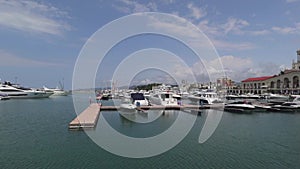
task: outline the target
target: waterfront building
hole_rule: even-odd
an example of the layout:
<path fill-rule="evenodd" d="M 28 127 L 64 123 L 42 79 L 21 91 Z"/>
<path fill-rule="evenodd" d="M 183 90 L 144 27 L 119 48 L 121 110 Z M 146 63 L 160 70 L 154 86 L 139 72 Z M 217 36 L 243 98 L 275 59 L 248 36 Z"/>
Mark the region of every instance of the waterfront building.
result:
<path fill-rule="evenodd" d="M 252 93 L 255 94 L 269 93 L 280 94 L 300 94 L 299 80 L 300 76 L 300 50 L 298 50 L 297 53 L 297 62 L 293 62 L 292 65 L 292 69 L 288 69 L 281 71 L 278 75 L 259 77 L 249 78 L 242 81 L 239 91 L 234 91 L 240 94 Z"/>

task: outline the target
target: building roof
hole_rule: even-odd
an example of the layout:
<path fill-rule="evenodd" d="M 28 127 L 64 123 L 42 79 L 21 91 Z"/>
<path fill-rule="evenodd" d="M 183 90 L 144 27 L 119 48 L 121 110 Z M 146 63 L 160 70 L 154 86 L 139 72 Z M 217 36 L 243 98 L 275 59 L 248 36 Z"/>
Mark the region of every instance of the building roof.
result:
<path fill-rule="evenodd" d="M 262 81 L 275 77 L 273 76 L 262 76 L 264 77 L 259 77 L 249 78 L 242 81 L 243 82 L 251 82 L 258 81 Z"/>

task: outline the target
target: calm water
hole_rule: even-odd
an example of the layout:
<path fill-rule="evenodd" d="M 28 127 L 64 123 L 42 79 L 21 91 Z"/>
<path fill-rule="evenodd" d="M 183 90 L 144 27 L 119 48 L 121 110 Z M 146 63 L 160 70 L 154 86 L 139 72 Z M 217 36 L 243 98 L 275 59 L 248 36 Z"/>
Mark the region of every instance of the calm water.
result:
<path fill-rule="evenodd" d="M 250 115 L 244 115 L 225 113 L 215 133 L 208 141 L 203 144 L 197 142 L 205 116 L 206 115 L 198 116 L 196 123 L 189 134 L 179 145 L 167 152 L 158 156 L 142 159 L 133 159 L 116 156 L 104 150 L 98 146 L 82 131 L 67 131 L 68 124 L 76 115 L 73 107 L 72 96 L 33 100 L 18 100 L 0 101 L 0 168 L 51 168 L 55 169 L 64 168 L 126 168 L 130 169 L 139 168 L 168 168 L 172 169 L 191 168 L 238 168 L 260 169 L 270 168 L 274 169 L 295 168 L 299 168 L 300 164 L 300 114 L 262 113 L 258 113 Z M 116 112 L 103 112 L 106 118 L 114 128 L 129 135 L 141 137 L 147 137 L 158 133 L 170 126 L 180 112 L 173 111 L 167 116 L 163 116 L 152 123 L 142 125 L 135 124 L 123 118 Z"/>

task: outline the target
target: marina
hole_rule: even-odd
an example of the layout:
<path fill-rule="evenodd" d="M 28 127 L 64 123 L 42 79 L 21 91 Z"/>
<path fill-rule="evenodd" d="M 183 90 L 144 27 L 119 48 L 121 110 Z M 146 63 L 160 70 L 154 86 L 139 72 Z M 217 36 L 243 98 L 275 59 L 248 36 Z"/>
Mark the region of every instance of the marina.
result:
<path fill-rule="evenodd" d="M 2 116 L 0 123 L 4 126 L 0 131 L 3 141 L 4 149 L 0 154 L 4 158 L 1 162 L 27 157 L 27 152 L 31 153 L 30 161 L 45 161 L 40 163 L 33 163 L 21 160 L 8 167 L 21 168 L 39 168 L 46 162 L 52 163 L 43 168 L 67 168 L 71 166 L 75 168 L 98 168 L 99 161 L 105 160 L 110 162 L 100 164 L 103 168 L 117 168 L 126 164 L 128 168 L 149 168 L 149 160 L 158 165 L 150 168 L 163 168 L 170 167 L 175 169 L 184 168 L 206 168 L 211 165 L 210 161 L 219 161 L 214 168 L 298 168 L 299 146 L 298 132 L 300 116 L 300 97 L 298 89 L 299 70 L 291 71 L 287 70 L 277 76 L 249 78 L 243 81 L 237 87 L 227 77 L 215 82 L 190 84 L 186 82 L 174 85 L 160 83 L 148 84 L 147 89 L 137 86 L 129 88 L 118 87 L 75 90 L 70 92 L 57 88 L 30 88 L 8 82 L 1 83 L 0 90 L 0 112 Z M 183 126 L 192 125 L 191 130 L 183 140 L 175 147 L 163 154 L 146 159 L 128 161 L 127 159 L 110 153 L 96 145 L 97 141 L 105 140 L 105 136 L 112 134 L 112 130 L 103 130 L 103 125 L 109 124 L 110 128 L 105 129 L 113 129 L 126 137 L 137 139 L 152 138 L 170 129 L 180 117 L 185 120 L 191 117 L 195 119 L 195 124 L 189 121 L 181 122 L 181 128 L 177 129 L 167 141 L 168 142 L 181 131 Z M 210 127 L 216 129 L 205 143 L 200 142 L 200 137 L 203 131 L 212 131 Z M 122 140 L 116 139 L 108 139 L 107 146 L 111 142 L 117 142 L 120 149 L 124 149 Z M 79 112 L 75 112 L 75 101 L 79 101 Z M 274 81 L 278 81 L 277 89 L 273 90 Z M 68 159 L 67 163 L 59 161 L 62 159 Z M 292 81 L 294 88 L 287 84 Z M 81 164 L 84 159 L 89 164 Z M 160 159 L 164 159 L 164 163 L 159 163 Z M 262 159 L 269 163 L 260 163 Z M 289 82 L 282 77 L 290 78 Z M 185 158 L 193 159 L 192 163 Z M 92 99 L 91 95 L 95 95 L 95 100 Z M 284 163 L 277 162 L 285 159 Z M 139 151 L 141 147 L 134 147 Z M 79 162 L 72 163 L 80 158 Z M 94 140 L 97 135 L 99 140 Z"/>
<path fill-rule="evenodd" d="M 3 168 L 54 168 L 59 169 L 72 167 L 73 168 L 104 168 L 117 168 L 122 165 L 128 168 L 161 168 L 170 167 L 174 169 L 179 169 L 183 167 L 193 169 L 196 165 L 199 168 L 206 168 L 213 165 L 216 168 L 246 168 L 250 167 L 258 169 L 271 168 L 283 168 L 296 169 L 299 165 L 299 143 L 300 113 L 290 114 L 274 112 L 265 113 L 261 112 L 254 113 L 250 115 L 229 113 L 225 111 L 220 124 L 213 136 L 204 144 L 199 144 L 197 141 L 203 123 L 208 113 L 219 113 L 214 109 L 202 109 L 202 116 L 197 116 L 197 120 L 189 135 L 177 146 L 163 155 L 142 159 L 131 159 L 120 157 L 112 154 L 102 149 L 91 140 L 84 131 L 74 132 L 67 129 L 69 122 L 77 116 L 74 109 L 71 96 L 44 99 L 25 99 L 11 100 L 0 102 L 1 122 L 2 126 L 0 130 L 2 148 L 0 152 L 1 157 L 0 162 Z M 146 125 L 137 124 L 126 119 L 120 115 L 118 111 L 110 110 L 105 111 L 101 109 L 100 111 L 103 116 L 113 127 L 126 135 L 144 137 L 148 137 L 167 129 L 174 121 L 179 113 L 186 113 L 178 110 L 165 110 L 166 115 L 159 118 L 153 122 Z M 112 100 L 104 101 L 102 106 L 107 106 L 112 105 Z M 87 132 L 93 133 L 97 131 L 97 127 L 95 130 L 88 130 Z M 155 166 L 149 166 L 149 163 L 155 163 Z M 15 161 L 12 163 L 5 163 L 8 161 Z M 151 115 L 157 111 L 151 111 Z M 194 160 L 188 160 L 185 158 L 191 158 Z M 210 161 L 216 161 L 211 165 Z M 267 163 L 258 162 L 263 160 Z M 99 122 L 96 127 L 101 125 Z M 83 98 L 83 102 L 87 100 Z"/>

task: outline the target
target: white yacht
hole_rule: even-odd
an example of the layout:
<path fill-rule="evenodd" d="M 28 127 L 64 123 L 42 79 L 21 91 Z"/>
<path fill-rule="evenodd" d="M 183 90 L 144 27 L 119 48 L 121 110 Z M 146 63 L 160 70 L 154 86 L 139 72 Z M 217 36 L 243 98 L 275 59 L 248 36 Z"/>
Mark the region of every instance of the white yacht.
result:
<path fill-rule="evenodd" d="M 289 96 L 281 95 L 279 94 L 265 93 L 261 95 L 263 96 L 262 97 L 267 101 L 271 103 L 283 103 L 288 101 L 289 100 Z"/>
<path fill-rule="evenodd" d="M 1 95 L 5 95 L 12 99 L 27 98 L 46 98 L 53 94 L 53 92 L 47 92 L 43 90 L 34 89 L 21 87 L 21 86 L 14 85 L 9 82 L 4 82 L 6 83 L 0 84 L 0 93 Z"/>
<path fill-rule="evenodd" d="M 130 113 L 135 113 L 136 111 L 137 106 L 133 104 L 129 103 L 123 103 L 121 104 L 120 105 L 120 111 Z"/>
<path fill-rule="evenodd" d="M 53 92 L 53 95 L 51 96 L 67 96 L 68 94 L 68 92 L 58 88 L 59 87 L 53 88 L 48 88 L 44 86 L 43 85 L 43 89 L 47 92 L 51 92 L 49 93 Z"/>
<path fill-rule="evenodd" d="M 234 102 L 226 104 L 224 110 L 227 111 L 232 112 L 247 113 L 252 113 L 253 110 L 255 110 L 255 106 L 250 102 L 244 101 L 237 101 L 235 102 Z"/>
<path fill-rule="evenodd" d="M 122 103 L 120 104 L 119 113 L 124 114 L 134 114 L 136 111 L 137 106 L 134 104 L 132 102 L 130 98 L 126 98 L 126 97 L 122 99 Z"/>
<path fill-rule="evenodd" d="M 298 96 L 291 102 L 285 102 L 281 104 L 277 105 L 274 105 L 273 108 L 278 109 L 282 111 L 292 111 L 299 110 L 300 108 L 300 97 Z"/>
<path fill-rule="evenodd" d="M 212 105 L 210 104 L 218 103 L 222 102 L 220 98 L 218 96 L 216 92 L 210 91 L 200 91 L 202 92 L 197 92 L 192 95 L 189 95 L 188 98 L 190 100 L 193 102 L 201 103 L 203 104 L 207 104 Z"/>
<path fill-rule="evenodd" d="M 161 105 L 166 106 L 174 105 L 178 105 L 177 99 L 173 97 L 173 93 L 165 92 L 159 92 L 161 93 L 157 93 L 150 96 L 150 103 L 153 104 Z"/>

